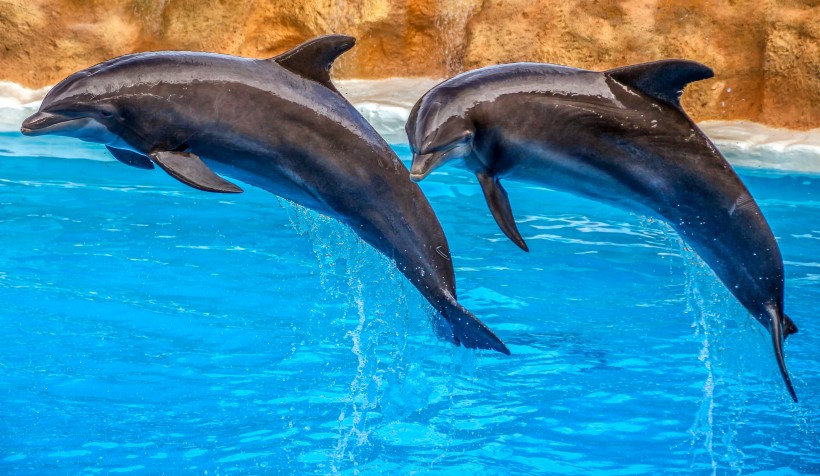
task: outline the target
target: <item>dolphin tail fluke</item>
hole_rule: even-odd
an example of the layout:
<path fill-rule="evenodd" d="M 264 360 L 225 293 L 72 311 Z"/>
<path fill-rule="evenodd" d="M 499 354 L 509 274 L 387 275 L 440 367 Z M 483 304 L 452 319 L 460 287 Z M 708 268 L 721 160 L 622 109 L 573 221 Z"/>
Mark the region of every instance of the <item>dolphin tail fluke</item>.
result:
<path fill-rule="evenodd" d="M 784 313 L 784 324 L 783 322 L 784 339 L 788 337 L 789 335 L 797 333 L 798 329 L 794 322 L 786 315 Z"/>
<path fill-rule="evenodd" d="M 785 364 L 783 353 L 783 343 L 789 332 L 788 326 L 790 322 L 793 329 L 791 333 L 796 332 L 796 328 L 789 318 L 783 314 L 773 309 L 770 310 L 771 318 L 771 333 L 774 350 L 780 372 L 791 398 L 796 402 L 798 401 L 795 391 L 791 382 L 789 374 Z"/>
<path fill-rule="evenodd" d="M 496 335 L 493 331 L 462 306 L 454 300 L 450 302 L 446 302 L 441 311 L 445 320 L 449 325 L 449 329 L 452 334 L 448 340 L 455 341 L 456 345 L 462 345 L 467 348 L 491 349 L 510 356 L 510 351 L 507 347 Z"/>

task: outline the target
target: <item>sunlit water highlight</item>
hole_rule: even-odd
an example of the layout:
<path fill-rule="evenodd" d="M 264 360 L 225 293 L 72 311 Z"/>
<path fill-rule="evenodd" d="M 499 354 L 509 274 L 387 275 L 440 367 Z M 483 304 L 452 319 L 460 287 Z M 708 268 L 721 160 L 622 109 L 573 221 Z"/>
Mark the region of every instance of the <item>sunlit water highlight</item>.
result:
<path fill-rule="evenodd" d="M 820 301 L 820 178 L 811 172 L 740 170 L 778 236 L 787 266 L 786 310 L 801 328 L 786 344 L 787 359 L 801 403 L 792 404 L 782 385 L 767 336 L 666 225 L 589 201 L 529 185 L 507 184 L 521 231 L 533 251 L 525 255 L 497 230 L 473 176 L 449 168 L 435 173 L 422 185 L 447 231 L 456 268 L 460 301 L 495 330 L 511 348 L 513 356 L 453 348 L 433 338 L 428 305 L 395 269 L 342 225 L 250 187 L 240 196 L 208 194 L 186 188 L 161 172 L 132 169 L 110 160 L 101 148 L 69 139 L 31 138 L 0 132 L 0 337 L 0 474 L 574 474 L 578 475 L 675 474 L 819 474 L 820 327 L 815 314 Z M 410 159 L 405 146 L 395 146 L 404 160 Z"/>

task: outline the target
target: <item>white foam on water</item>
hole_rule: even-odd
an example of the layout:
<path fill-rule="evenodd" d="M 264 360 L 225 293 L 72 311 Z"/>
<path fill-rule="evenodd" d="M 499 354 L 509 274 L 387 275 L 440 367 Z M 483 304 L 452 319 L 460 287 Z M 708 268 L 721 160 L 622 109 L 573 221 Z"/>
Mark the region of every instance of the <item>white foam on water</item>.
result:
<path fill-rule="evenodd" d="M 705 121 L 698 125 L 715 143 L 733 165 L 750 170 L 808 173 L 813 174 L 820 173 L 820 128 L 807 131 L 798 131 L 774 128 L 746 121 Z M 407 145 L 404 126 L 414 103 L 426 92 L 441 81 L 439 79 L 423 78 L 391 78 L 376 80 L 336 80 L 335 84 L 341 92 L 363 115 L 388 142 L 395 145 Z M 18 131 L 23 119 L 37 110 L 41 101 L 50 88 L 29 89 L 15 83 L 0 81 L 0 132 Z M 113 160 L 109 155 L 100 153 L 98 158 Z M 65 152 L 63 148 L 55 148 L 54 153 Z"/>
<path fill-rule="evenodd" d="M 48 86 L 37 89 L 30 89 L 13 82 L 4 81 L 0 81 L 0 108 L 23 107 L 34 104 L 39 104 L 52 86 Z"/>
<path fill-rule="evenodd" d="M 733 165 L 751 169 L 764 169 L 768 171 L 775 170 L 785 172 L 820 173 L 820 129 L 801 131 L 771 128 L 760 124 L 744 121 L 706 121 L 699 124 L 700 128 L 713 140 L 720 150 Z"/>
<path fill-rule="evenodd" d="M 35 111 L 44 97 L 51 88 L 51 86 L 35 89 L 26 88 L 16 83 L 5 81 L 0 81 L 0 132 L 18 131 L 23 120 Z"/>
<path fill-rule="evenodd" d="M 407 139 L 404 127 L 413 106 L 421 96 L 441 81 L 437 79 L 421 78 L 392 78 L 379 80 L 342 80 L 334 82 L 339 90 L 362 114 L 390 144 L 407 144 Z"/>

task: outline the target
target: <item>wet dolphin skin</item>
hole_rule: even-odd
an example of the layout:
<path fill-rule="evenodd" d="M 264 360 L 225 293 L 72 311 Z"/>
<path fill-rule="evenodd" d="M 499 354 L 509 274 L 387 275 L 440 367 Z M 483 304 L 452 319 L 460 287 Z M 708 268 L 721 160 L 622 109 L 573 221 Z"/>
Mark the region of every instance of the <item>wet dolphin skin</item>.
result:
<path fill-rule="evenodd" d="M 488 67 L 458 75 L 434 87 L 415 104 L 405 128 L 414 154 L 410 177 L 417 181 L 448 162 L 475 172 L 488 205 L 501 230 L 524 250 L 528 248 L 514 221 L 511 207 L 500 178 L 537 183 L 666 220 L 711 268 L 743 306 L 770 332 L 781 375 L 792 398 L 797 400 L 783 359 L 783 341 L 798 329 L 783 311 L 784 275 L 780 251 L 771 230 L 758 205 L 733 169 L 682 109 L 679 99 L 686 84 L 713 76 L 709 67 L 686 60 L 665 60 L 598 72 L 541 63 L 521 63 Z"/>
<path fill-rule="evenodd" d="M 241 193 L 241 188 L 218 175 L 224 175 L 258 187 L 344 222 L 366 242 L 388 257 L 437 310 L 436 332 L 454 344 L 510 352 L 496 335 L 457 302 L 454 273 L 446 238 L 430 205 L 416 184 L 408 180 L 408 171 L 388 145 L 331 83 L 329 72 L 333 60 L 353 46 L 355 39 L 340 34 L 315 38 L 271 59 L 261 60 L 206 53 L 180 52 L 141 53 L 116 58 L 69 76 L 49 92 L 37 113 L 25 120 L 20 130 L 27 135 L 57 134 L 105 144 L 115 158 L 128 165 L 148 169 L 158 166 L 185 184 L 208 192 Z"/>

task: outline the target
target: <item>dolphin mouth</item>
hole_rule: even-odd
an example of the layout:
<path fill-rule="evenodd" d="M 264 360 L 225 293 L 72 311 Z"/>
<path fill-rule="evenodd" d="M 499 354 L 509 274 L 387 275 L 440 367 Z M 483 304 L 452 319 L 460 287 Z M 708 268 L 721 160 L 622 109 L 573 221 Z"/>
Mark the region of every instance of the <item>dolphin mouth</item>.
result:
<path fill-rule="evenodd" d="M 432 152 L 434 153 L 422 154 L 414 154 L 410 171 L 410 179 L 414 182 L 419 182 L 426 178 L 436 167 L 436 163 L 440 161 L 438 159 L 442 154 L 442 152 Z"/>
<path fill-rule="evenodd" d="M 68 124 L 79 119 L 65 116 L 64 115 L 38 111 L 23 121 L 20 129 L 21 133 L 27 136 L 35 136 L 48 134 L 53 132 L 58 129 L 61 129 Z"/>
<path fill-rule="evenodd" d="M 422 154 L 414 154 L 410 171 L 410 179 L 415 182 L 419 182 L 425 178 L 436 169 L 453 160 L 466 157 L 471 152 L 471 145 L 464 143 L 459 143 L 446 149 Z"/>
<path fill-rule="evenodd" d="M 424 155 L 414 154 L 410 174 L 410 180 L 414 182 L 419 182 L 426 178 L 432 171 L 434 167 L 427 166 L 431 161 L 427 157 L 435 154 L 426 154 Z"/>

